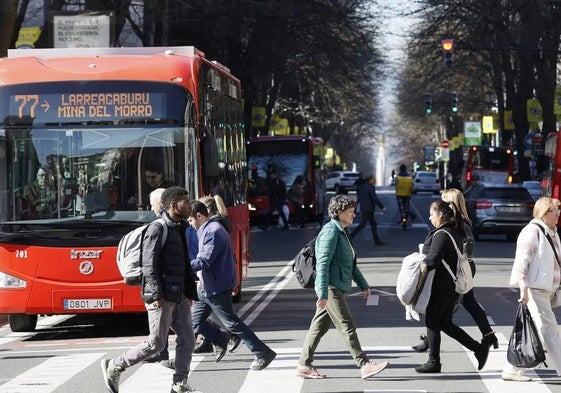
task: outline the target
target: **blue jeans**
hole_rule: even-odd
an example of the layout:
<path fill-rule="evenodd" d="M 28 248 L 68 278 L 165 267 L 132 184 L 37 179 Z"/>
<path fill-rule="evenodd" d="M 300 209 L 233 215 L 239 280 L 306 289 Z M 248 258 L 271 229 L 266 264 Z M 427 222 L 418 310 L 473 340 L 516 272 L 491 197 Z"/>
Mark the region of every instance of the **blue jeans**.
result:
<path fill-rule="evenodd" d="M 229 335 L 221 330 L 215 325 L 208 321 L 209 316 L 213 311 L 223 325 L 231 334 L 239 336 L 250 351 L 254 353 L 258 359 L 271 350 L 266 344 L 262 342 L 248 326 L 243 323 L 235 312 L 233 307 L 231 291 L 228 290 L 209 297 L 207 297 L 206 292 L 198 287 L 198 294 L 199 300 L 194 302 L 192 308 L 193 328 L 196 334 L 202 334 L 208 341 L 225 347 L 228 341 Z"/>

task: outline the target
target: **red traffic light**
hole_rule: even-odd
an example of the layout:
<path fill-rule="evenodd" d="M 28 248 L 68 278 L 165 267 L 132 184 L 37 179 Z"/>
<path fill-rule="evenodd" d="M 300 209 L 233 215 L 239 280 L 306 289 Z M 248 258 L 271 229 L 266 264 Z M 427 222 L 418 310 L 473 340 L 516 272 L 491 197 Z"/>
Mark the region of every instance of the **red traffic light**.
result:
<path fill-rule="evenodd" d="M 454 48 L 454 44 L 452 39 L 446 39 L 441 42 L 441 44 L 442 50 L 446 52 L 451 52 Z"/>

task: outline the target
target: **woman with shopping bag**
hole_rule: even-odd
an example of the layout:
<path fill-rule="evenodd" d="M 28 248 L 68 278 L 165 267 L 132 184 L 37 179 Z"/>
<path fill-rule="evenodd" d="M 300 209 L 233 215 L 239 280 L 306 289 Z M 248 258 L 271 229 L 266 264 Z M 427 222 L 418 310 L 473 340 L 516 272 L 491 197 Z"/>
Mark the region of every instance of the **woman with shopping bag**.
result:
<path fill-rule="evenodd" d="M 510 278 L 510 286 L 519 286 L 520 294 L 518 302 L 526 305 L 537 330 L 538 335 L 547 354 L 547 361 L 556 372 L 561 377 L 561 336 L 551 303 L 561 282 L 561 273 L 559 256 L 561 257 L 560 239 L 556 227 L 559 218 L 561 201 L 547 197 L 542 197 L 536 201 L 533 210 L 534 218 L 522 229 L 517 240 L 515 257 Z M 525 382 L 531 381 L 530 377 L 524 375 L 525 369 L 508 363 L 503 370 L 502 379 L 506 381 Z"/>

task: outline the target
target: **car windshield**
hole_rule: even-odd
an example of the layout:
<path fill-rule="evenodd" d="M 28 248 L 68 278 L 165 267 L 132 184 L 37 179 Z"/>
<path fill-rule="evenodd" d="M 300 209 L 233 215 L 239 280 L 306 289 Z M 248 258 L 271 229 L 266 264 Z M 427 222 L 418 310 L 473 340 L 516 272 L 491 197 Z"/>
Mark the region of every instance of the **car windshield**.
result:
<path fill-rule="evenodd" d="M 527 200 L 531 199 L 530 195 L 529 195 L 527 190 L 523 188 L 488 188 L 484 190 L 482 197 L 490 199 L 502 199 L 515 200 L 513 199 Z"/>

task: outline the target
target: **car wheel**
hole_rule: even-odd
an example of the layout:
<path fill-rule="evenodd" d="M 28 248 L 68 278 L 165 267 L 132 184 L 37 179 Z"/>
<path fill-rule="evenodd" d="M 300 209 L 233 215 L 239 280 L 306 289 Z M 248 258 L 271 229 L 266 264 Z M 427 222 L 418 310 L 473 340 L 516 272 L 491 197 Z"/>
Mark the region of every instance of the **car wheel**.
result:
<path fill-rule="evenodd" d="M 518 233 L 516 232 L 508 232 L 506 235 L 507 240 L 511 242 L 516 242 L 518 237 Z"/>
<path fill-rule="evenodd" d="M 336 194 L 340 194 L 341 190 L 340 186 L 337 183 L 334 188 L 334 190 Z"/>

